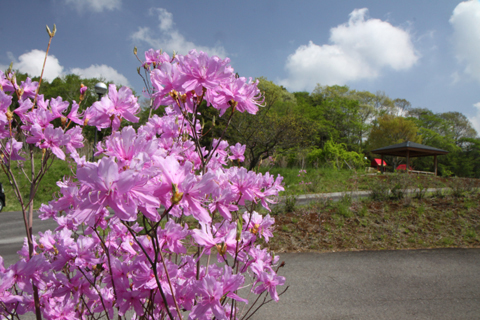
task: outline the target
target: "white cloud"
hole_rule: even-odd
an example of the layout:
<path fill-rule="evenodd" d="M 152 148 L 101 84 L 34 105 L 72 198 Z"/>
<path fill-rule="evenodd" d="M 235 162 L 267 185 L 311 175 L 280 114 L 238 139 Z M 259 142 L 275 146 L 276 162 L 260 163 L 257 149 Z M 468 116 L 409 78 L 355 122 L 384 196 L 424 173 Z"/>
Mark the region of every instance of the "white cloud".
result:
<path fill-rule="evenodd" d="M 31 76 L 40 76 L 42 70 L 43 64 L 45 57 L 45 51 L 35 49 L 31 51 L 23 54 L 18 57 L 18 59 L 11 59 L 14 61 L 13 68 L 18 70 L 23 73 L 27 73 Z M 43 78 L 50 81 L 62 75 L 64 67 L 60 65 L 59 61 L 54 55 L 49 55 L 46 63 Z M 11 53 L 8 57 L 12 58 Z"/>
<path fill-rule="evenodd" d="M 76 74 L 83 78 L 103 78 L 108 81 L 112 81 L 117 84 L 130 87 L 130 85 L 126 77 L 113 68 L 109 66 L 103 64 L 101 65 L 92 65 L 89 67 L 84 69 L 78 68 L 71 68 L 70 73 Z"/>
<path fill-rule="evenodd" d="M 456 57 L 465 67 L 464 72 L 480 82 L 480 2 L 477 0 L 468 1 L 462 2 L 455 8 L 449 21 L 453 28 L 454 29 L 453 38 L 455 49 Z"/>
<path fill-rule="evenodd" d="M 139 27 L 137 32 L 133 33 L 130 37 L 135 41 L 139 41 L 144 42 L 156 50 L 161 49 L 170 54 L 174 51 L 181 54 L 185 54 L 194 49 L 208 53 L 210 55 L 216 55 L 222 57 L 226 57 L 226 52 L 223 46 L 218 45 L 213 47 L 201 46 L 185 39 L 185 38 L 175 27 L 172 13 L 162 8 L 153 8 L 149 10 L 151 15 L 156 15 L 159 21 L 158 31 L 153 31 L 148 27 Z"/>
<path fill-rule="evenodd" d="M 409 69 L 416 63 L 419 57 L 415 50 L 408 32 L 387 22 L 377 19 L 366 19 L 368 8 L 354 10 L 350 15 L 348 23 L 340 25 L 330 30 L 330 40 L 331 44 L 317 45 L 310 41 L 308 45 L 303 45 L 287 58 L 285 68 L 290 75 L 279 83 L 294 91 L 303 90 L 311 90 L 318 83 L 324 85 L 343 84 L 347 82 L 365 79 L 374 79 L 380 76 L 382 71 L 387 68 L 397 71 Z"/>
<path fill-rule="evenodd" d="M 69 73 L 73 73 L 85 78 L 103 78 L 108 81 L 112 81 L 121 85 L 130 86 L 127 78 L 112 67 L 103 64 L 101 65 L 92 65 L 89 67 L 84 69 L 78 68 L 73 68 L 66 70 L 55 56 L 49 55 L 47 59 L 43 78 L 50 82 L 56 78 Z M 23 73 L 28 73 L 31 77 L 40 76 L 45 56 L 45 51 L 34 49 L 31 51 L 21 55 L 17 59 L 9 51 L 6 56 L 13 61 L 13 69 L 18 70 Z M 0 70 L 5 71 L 9 66 L 0 65 Z"/>
<path fill-rule="evenodd" d="M 77 11 L 82 12 L 85 10 L 89 10 L 98 13 L 104 10 L 112 10 L 121 8 L 121 0 L 65 0 L 66 3 L 75 7 Z"/>

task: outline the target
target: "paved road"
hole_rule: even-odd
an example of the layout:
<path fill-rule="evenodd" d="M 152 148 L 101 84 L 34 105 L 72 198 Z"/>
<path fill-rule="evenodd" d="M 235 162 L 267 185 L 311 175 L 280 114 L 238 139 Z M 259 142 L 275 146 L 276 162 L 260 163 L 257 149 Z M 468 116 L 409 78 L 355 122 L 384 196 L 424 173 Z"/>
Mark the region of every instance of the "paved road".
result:
<path fill-rule="evenodd" d="M 5 259 L 5 267 L 19 260 L 16 252 L 21 249 L 25 236 L 25 230 L 22 213 L 20 212 L 0 212 L 0 255 Z M 58 226 L 55 221 L 51 219 L 43 221 L 38 218 L 38 214 L 34 213 L 33 230 L 34 234 L 38 234 L 39 230 L 43 232 L 49 229 L 53 230 Z"/>
<path fill-rule="evenodd" d="M 435 250 L 377 251 L 329 253 L 319 254 L 311 253 L 285 254 L 280 257 L 288 263 L 282 272 L 287 278 L 287 284 L 291 286 L 278 303 L 269 303 L 255 315 L 255 319 L 269 320 L 298 319 L 312 320 L 323 319 L 336 320 L 356 319 L 360 320 L 391 319 L 434 319 L 439 320 L 480 319 L 480 249 L 441 249 Z"/>

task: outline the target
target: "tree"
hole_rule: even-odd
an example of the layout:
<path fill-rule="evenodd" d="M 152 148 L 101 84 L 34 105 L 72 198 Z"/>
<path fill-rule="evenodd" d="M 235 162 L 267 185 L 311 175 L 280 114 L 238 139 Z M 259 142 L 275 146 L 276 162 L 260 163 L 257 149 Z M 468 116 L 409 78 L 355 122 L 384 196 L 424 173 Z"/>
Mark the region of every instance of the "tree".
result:
<path fill-rule="evenodd" d="M 420 144 L 422 140 L 420 135 L 418 135 L 418 128 L 414 122 L 408 119 L 391 115 L 383 115 L 377 119 L 377 123 L 371 130 L 368 141 L 368 146 L 373 149 L 374 149 L 400 143 L 407 141 L 412 141 Z"/>
<path fill-rule="evenodd" d="M 422 138 L 418 133 L 418 128 L 414 122 L 414 121 L 401 117 L 393 116 L 395 115 L 386 114 L 377 118 L 377 122 L 371 130 L 367 143 L 369 150 L 373 150 L 379 148 L 408 141 L 419 143 L 422 143 Z M 394 167 L 396 167 L 398 160 L 396 156 L 393 160 Z"/>
<path fill-rule="evenodd" d="M 395 105 L 393 101 L 382 91 L 377 91 L 373 102 L 374 104 L 375 109 L 381 114 L 394 114 L 395 112 Z"/>
<path fill-rule="evenodd" d="M 397 110 L 397 115 L 404 116 L 408 111 L 411 107 L 411 103 L 405 99 L 402 99 L 398 98 L 394 100 L 393 101 L 394 105 Z"/>
<path fill-rule="evenodd" d="M 440 134 L 446 134 L 446 125 L 445 120 L 440 117 L 434 113 L 430 110 L 425 108 L 412 108 L 407 113 L 408 117 L 412 119 L 416 123 L 418 127 L 420 127 L 432 130 Z"/>
<path fill-rule="evenodd" d="M 375 98 L 374 94 L 367 91 L 354 91 L 353 98 L 359 102 L 358 109 L 358 115 L 361 125 L 358 129 L 359 129 L 358 135 L 362 143 L 368 134 L 372 125 L 374 120 L 378 113 L 375 108 L 373 103 Z"/>
<path fill-rule="evenodd" d="M 348 150 L 361 150 L 362 136 L 366 129 L 362 116 L 367 119 L 371 114 L 367 112 L 360 114 L 360 103 L 356 98 L 356 92 L 350 90 L 348 86 L 325 86 L 317 85 L 311 96 L 311 100 L 313 104 L 310 111 L 305 114 L 312 120 L 320 123 L 322 136 L 317 146 L 322 147 L 328 140 L 332 139 L 337 142 L 346 143 Z"/>
<path fill-rule="evenodd" d="M 271 156 L 277 148 L 287 149 L 292 147 L 305 145 L 309 142 L 311 135 L 316 131 L 309 126 L 309 121 L 299 113 L 295 112 L 296 101 L 296 97 L 285 89 L 264 78 L 259 78 L 259 83 L 258 88 L 264 92 L 265 98 L 265 107 L 261 108 L 255 116 L 245 113 L 235 113 L 226 134 L 227 140 L 232 144 L 238 142 L 246 146 L 250 169 L 254 168 L 260 160 Z M 222 118 L 223 125 L 226 123 L 231 111 L 229 109 Z M 223 126 L 219 126 L 216 130 L 220 130 Z"/>
<path fill-rule="evenodd" d="M 476 130 L 472 127 L 471 123 L 466 116 L 459 112 L 446 112 L 439 115 L 439 117 L 446 121 L 446 130 L 445 134 L 450 134 L 453 138 L 456 144 L 460 146 L 460 140 L 463 138 L 476 138 L 477 134 Z"/>

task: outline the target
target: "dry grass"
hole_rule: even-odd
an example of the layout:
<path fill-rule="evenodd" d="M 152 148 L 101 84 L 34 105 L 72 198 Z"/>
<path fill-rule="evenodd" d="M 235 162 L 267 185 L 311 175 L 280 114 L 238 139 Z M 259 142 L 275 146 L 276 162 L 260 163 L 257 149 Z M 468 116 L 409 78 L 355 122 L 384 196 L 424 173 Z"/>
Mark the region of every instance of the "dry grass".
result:
<path fill-rule="evenodd" d="M 351 202 L 348 197 L 336 203 L 328 202 L 320 202 L 301 208 L 296 208 L 293 212 L 281 213 L 275 216 L 276 226 L 274 237 L 268 245 L 270 249 L 276 252 L 340 251 L 349 250 L 417 249 L 424 248 L 469 247 L 480 247 L 480 241 L 480 195 L 471 193 L 460 197 L 439 195 L 421 199 L 406 198 L 399 200 Z"/>

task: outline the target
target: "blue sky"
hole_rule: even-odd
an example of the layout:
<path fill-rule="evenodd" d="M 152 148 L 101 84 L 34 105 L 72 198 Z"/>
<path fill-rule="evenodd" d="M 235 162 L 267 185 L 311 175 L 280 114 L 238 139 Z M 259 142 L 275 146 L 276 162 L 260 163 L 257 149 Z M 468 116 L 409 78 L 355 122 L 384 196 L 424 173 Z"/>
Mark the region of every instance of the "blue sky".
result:
<path fill-rule="evenodd" d="M 52 42 L 46 77 L 51 79 L 62 74 L 76 73 L 86 77 L 102 76 L 120 84 L 129 85 L 140 93 L 144 85 L 136 72 L 138 63 L 132 53 L 136 45 L 140 54 L 151 48 L 184 53 L 193 48 L 222 56 L 230 56 L 234 68 L 241 76 L 254 77 L 263 76 L 294 91 L 312 91 L 318 82 L 323 85 L 347 85 L 353 90 L 384 91 L 390 98 L 405 98 L 415 107 L 427 108 L 435 112 L 459 111 L 468 116 L 480 133 L 480 1 L 426 0 L 385 1 L 335 0 L 290 1 L 286 0 L 250 1 L 210 1 L 55 0 L 27 1 L 0 1 L 2 16 L 0 23 L 0 66 L 3 70 L 13 61 L 14 67 L 33 75 L 39 74 L 48 39 L 44 26 L 56 24 L 58 31 Z"/>

